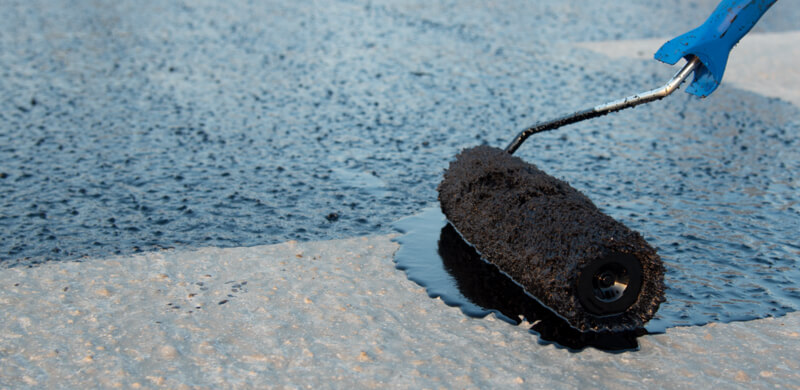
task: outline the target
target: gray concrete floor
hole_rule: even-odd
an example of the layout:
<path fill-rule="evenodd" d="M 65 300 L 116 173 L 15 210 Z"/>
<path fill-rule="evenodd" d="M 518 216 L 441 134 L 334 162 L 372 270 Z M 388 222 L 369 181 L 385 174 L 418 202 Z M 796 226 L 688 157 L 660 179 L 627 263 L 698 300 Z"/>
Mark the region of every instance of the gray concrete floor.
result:
<path fill-rule="evenodd" d="M 156 252 L 130 257 L 47 264 L 34 269 L 15 268 L 0 273 L 0 304 L 4 320 L 0 325 L 0 386 L 10 388 L 64 387 L 77 388 L 261 388 L 265 387 L 306 388 L 612 388 L 624 387 L 679 388 L 797 388 L 800 381 L 800 315 L 793 313 L 779 318 L 695 327 L 670 328 L 665 334 L 642 337 L 640 351 L 614 354 L 588 349 L 578 353 L 538 344 L 525 325 L 515 327 L 495 318 L 473 319 L 440 301 L 428 298 L 423 288 L 406 279 L 404 272 L 393 269 L 392 256 L 398 247 L 389 236 L 373 236 L 323 242 L 293 242 L 261 247 Z"/>

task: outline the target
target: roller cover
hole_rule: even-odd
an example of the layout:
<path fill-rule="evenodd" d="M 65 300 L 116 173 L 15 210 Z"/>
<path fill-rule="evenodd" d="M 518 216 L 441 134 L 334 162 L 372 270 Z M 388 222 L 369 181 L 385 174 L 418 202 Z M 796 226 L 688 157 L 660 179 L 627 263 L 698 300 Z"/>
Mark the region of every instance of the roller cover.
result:
<path fill-rule="evenodd" d="M 529 293 L 580 331 L 620 331 L 640 328 L 653 317 L 664 298 L 664 267 L 655 250 L 637 233 L 602 212 L 584 195 L 565 182 L 548 175 L 530 164 L 499 149 L 487 146 L 478 146 L 461 152 L 449 166 L 438 189 L 442 211 L 462 236 L 477 249 L 484 259 L 494 264 Z"/>

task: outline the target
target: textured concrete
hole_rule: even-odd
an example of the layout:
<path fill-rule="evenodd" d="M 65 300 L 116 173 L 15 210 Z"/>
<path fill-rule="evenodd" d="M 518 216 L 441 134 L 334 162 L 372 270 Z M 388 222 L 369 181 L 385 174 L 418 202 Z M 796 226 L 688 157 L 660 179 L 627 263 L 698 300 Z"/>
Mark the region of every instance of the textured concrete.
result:
<path fill-rule="evenodd" d="M 393 269 L 392 256 L 398 247 L 386 235 L 336 241 L 296 243 L 244 248 L 155 252 L 131 257 L 47 264 L 34 269 L 8 269 L 0 275 L 0 388 L 68 387 L 73 388 L 261 388 L 268 386 L 291 388 L 597 388 L 633 387 L 664 388 L 797 388 L 800 381 L 800 314 L 749 322 L 669 329 L 666 334 L 640 338 L 640 352 L 611 354 L 589 349 L 579 353 L 537 344 L 535 336 L 526 331 L 528 323 L 515 327 L 494 318 L 472 319 L 440 301 L 427 298 L 424 289 L 407 280 L 403 272 Z"/>

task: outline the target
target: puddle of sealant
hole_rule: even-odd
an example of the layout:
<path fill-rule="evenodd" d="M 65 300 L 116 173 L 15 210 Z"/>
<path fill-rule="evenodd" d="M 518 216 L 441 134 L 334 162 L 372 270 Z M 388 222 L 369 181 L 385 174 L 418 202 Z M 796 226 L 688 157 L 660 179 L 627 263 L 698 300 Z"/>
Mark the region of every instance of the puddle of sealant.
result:
<path fill-rule="evenodd" d="M 395 257 L 397 268 L 405 271 L 409 278 L 427 289 L 429 296 L 440 297 L 449 305 L 459 307 L 466 314 L 473 317 L 483 317 L 491 313 L 512 324 L 518 324 L 520 314 L 533 323 L 542 318 L 532 329 L 545 342 L 552 342 L 574 349 L 593 346 L 603 349 L 613 349 L 591 344 L 582 344 L 571 338 L 558 338 L 574 329 L 568 326 L 560 331 L 555 321 L 550 325 L 547 309 L 530 317 L 524 310 L 540 304 L 534 298 L 519 292 L 509 292 L 497 286 L 509 284 L 522 289 L 492 265 L 482 261 L 486 266 L 472 264 L 469 272 L 457 268 L 457 262 L 452 261 L 452 245 L 440 245 L 448 234 L 448 223 L 438 206 L 395 222 L 394 227 L 405 234 L 396 240 L 402 245 Z M 782 315 L 794 309 L 781 304 L 779 309 L 775 307 L 779 299 L 758 285 L 771 283 L 774 273 L 750 272 L 763 266 L 756 259 L 752 263 L 740 262 L 736 264 L 740 272 L 752 275 L 745 289 L 729 281 L 722 283 L 710 276 L 719 274 L 718 260 L 715 256 L 703 257 L 694 252 L 681 257 L 681 253 L 658 249 L 664 253 L 666 266 L 667 302 L 662 304 L 655 316 L 645 327 L 644 333 L 663 333 L 669 328 L 679 326 L 699 326 L 714 322 L 744 321 Z M 505 278 L 507 283 L 494 278 L 491 282 L 476 280 L 477 274 L 494 272 Z M 528 298 L 534 303 L 506 302 Z M 701 239 L 689 236 L 685 238 L 689 244 Z M 711 289 L 715 294 L 700 294 Z M 462 244 L 475 251 L 462 240 Z M 486 288 L 480 288 L 481 282 Z"/>
<path fill-rule="evenodd" d="M 636 338 L 647 333 L 644 329 L 622 332 L 583 333 L 573 328 L 563 319 L 524 291 L 524 289 L 503 273 L 494 265 L 483 260 L 473 247 L 464 241 L 457 231 L 450 225 L 438 207 L 425 210 L 420 214 L 400 220 L 393 226 L 405 234 L 395 240 L 402 245 L 395 256 L 396 267 L 406 272 L 409 279 L 424 287 L 431 298 L 440 298 L 448 305 L 461 308 L 462 312 L 471 317 L 482 318 L 491 313 L 510 324 L 519 325 L 524 320 L 533 324 L 529 331 L 539 336 L 540 344 L 550 344 L 576 351 L 591 347 L 610 352 L 634 350 L 639 347 Z"/>

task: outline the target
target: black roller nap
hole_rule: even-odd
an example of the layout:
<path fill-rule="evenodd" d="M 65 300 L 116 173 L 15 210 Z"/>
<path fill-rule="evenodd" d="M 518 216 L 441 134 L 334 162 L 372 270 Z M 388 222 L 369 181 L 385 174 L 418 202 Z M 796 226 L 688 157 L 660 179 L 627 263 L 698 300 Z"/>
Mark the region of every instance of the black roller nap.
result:
<path fill-rule="evenodd" d="M 581 331 L 628 330 L 640 328 L 653 317 L 664 297 L 664 267 L 659 257 L 640 235 L 603 213 L 585 196 L 566 183 L 547 174 L 502 150 L 486 146 L 463 150 L 450 165 L 438 190 L 442 211 L 459 232 L 487 259 L 522 286 L 525 290 Z"/>

